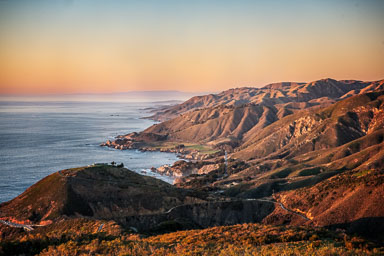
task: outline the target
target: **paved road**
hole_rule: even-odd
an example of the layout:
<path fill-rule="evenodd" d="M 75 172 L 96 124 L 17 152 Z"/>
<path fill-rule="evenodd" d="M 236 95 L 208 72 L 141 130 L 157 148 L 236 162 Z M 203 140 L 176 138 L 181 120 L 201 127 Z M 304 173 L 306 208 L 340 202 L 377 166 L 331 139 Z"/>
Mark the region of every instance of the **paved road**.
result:
<path fill-rule="evenodd" d="M 101 224 L 98 229 L 97 232 L 100 232 L 102 229 L 104 225 L 105 224 Z"/>
<path fill-rule="evenodd" d="M 22 228 L 27 231 L 31 231 L 35 229 L 31 226 L 33 225 L 28 225 L 20 224 L 8 221 L 0 220 L 0 223 L 4 224 L 8 226 L 18 228 Z"/>
<path fill-rule="evenodd" d="M 267 202 L 275 204 L 278 204 L 282 209 L 298 216 L 308 221 L 309 220 L 311 220 L 308 217 L 303 214 L 297 212 L 293 210 L 287 208 L 280 202 L 264 199 L 243 199 L 246 201 L 256 201 Z M 171 208 L 165 212 L 164 213 L 164 214 L 168 214 L 171 213 L 175 208 L 185 205 L 183 204 Z M 228 200 L 227 202 L 229 202 Z"/>
<path fill-rule="evenodd" d="M 306 220 L 311 220 L 308 217 L 303 214 L 297 212 L 293 210 L 286 208 L 281 202 L 269 200 L 263 199 L 245 199 L 248 201 L 259 201 L 268 202 L 272 203 L 277 204 L 284 210 L 301 217 L 302 218 Z"/>

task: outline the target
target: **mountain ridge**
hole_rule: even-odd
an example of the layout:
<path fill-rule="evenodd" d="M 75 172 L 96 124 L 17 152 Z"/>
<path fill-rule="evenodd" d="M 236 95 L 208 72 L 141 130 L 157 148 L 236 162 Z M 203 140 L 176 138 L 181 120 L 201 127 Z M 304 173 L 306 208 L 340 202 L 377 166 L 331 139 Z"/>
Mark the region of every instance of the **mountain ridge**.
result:
<path fill-rule="evenodd" d="M 329 78 L 319 80 L 307 83 L 288 82 L 272 83 L 259 88 L 251 87 L 242 87 L 228 90 L 215 94 L 210 94 L 202 96 L 196 96 L 182 103 L 162 110 L 149 117 L 150 118 L 159 121 L 165 121 L 192 110 L 222 105 L 232 105 L 236 106 L 246 103 L 261 103 L 273 99 L 273 104 L 292 102 L 302 102 L 320 99 L 325 96 L 330 98 L 327 100 L 334 100 L 337 98 L 343 98 L 365 92 L 384 89 L 384 80 L 380 80 L 369 82 L 365 82 L 357 80 L 336 80 Z M 323 88 L 326 87 L 325 93 Z"/>

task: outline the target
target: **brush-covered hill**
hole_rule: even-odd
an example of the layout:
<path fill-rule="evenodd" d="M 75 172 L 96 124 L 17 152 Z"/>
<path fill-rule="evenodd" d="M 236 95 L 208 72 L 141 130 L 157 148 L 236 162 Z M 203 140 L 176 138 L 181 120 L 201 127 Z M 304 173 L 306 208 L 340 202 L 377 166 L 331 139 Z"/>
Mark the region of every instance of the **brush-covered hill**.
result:
<path fill-rule="evenodd" d="M 182 231 L 164 234 L 146 236 L 125 231 L 114 223 L 102 221 L 86 220 L 68 220 L 58 224 L 54 224 L 34 231 L 29 234 L 22 233 L 4 238 L 0 243 L 0 255 L 131 255 L 139 256 L 154 255 L 201 255 L 207 256 L 230 255 L 317 255 L 321 256 L 330 255 L 380 255 L 384 254 L 384 249 L 380 244 L 376 244 L 355 236 L 349 236 L 340 231 L 335 232 L 320 228 L 264 225 L 260 224 L 244 224 L 229 226 L 212 227 L 207 229 Z M 99 225 L 103 224 L 102 232 L 97 232 Z"/>
<path fill-rule="evenodd" d="M 201 194 L 196 193 L 177 188 L 160 180 L 150 177 L 137 174 L 127 169 L 101 164 L 99 165 L 63 170 L 52 174 L 43 179 L 32 186 L 19 196 L 10 201 L 0 204 L 0 218 L 22 220 L 26 223 L 38 223 L 43 221 L 60 219 L 65 216 L 72 217 L 85 216 L 100 219 L 121 219 L 128 216 L 162 213 L 181 204 L 205 202 Z"/>
<path fill-rule="evenodd" d="M 269 202 L 255 201 L 240 199 L 231 199 L 195 190 L 189 190 L 176 187 L 157 179 L 147 176 L 140 175 L 124 168 L 102 164 L 92 166 L 68 169 L 50 175 L 33 185 L 18 197 L 0 205 L 0 235 L 7 234 L 12 229 L 7 221 L 11 223 L 22 224 L 30 231 L 37 225 L 50 225 L 68 219 L 85 218 L 89 219 L 114 221 L 126 228 L 141 232 L 163 232 L 183 229 L 200 228 L 222 225 L 230 225 L 247 222 L 259 222 L 274 210 L 274 205 Z"/>
<path fill-rule="evenodd" d="M 384 237 L 384 207 L 383 203 L 384 195 L 384 170 L 365 169 L 361 171 L 348 171 L 321 182 L 313 186 L 280 193 L 274 196 L 287 207 L 301 212 L 311 219 L 310 223 L 317 226 L 340 228 L 346 229 L 350 233 L 357 233 L 374 239 L 383 241 Z M 307 221 L 291 215 L 277 207 L 274 212 L 266 218 L 265 222 L 269 223 L 280 224 L 288 222 L 295 225 L 302 224 Z"/>

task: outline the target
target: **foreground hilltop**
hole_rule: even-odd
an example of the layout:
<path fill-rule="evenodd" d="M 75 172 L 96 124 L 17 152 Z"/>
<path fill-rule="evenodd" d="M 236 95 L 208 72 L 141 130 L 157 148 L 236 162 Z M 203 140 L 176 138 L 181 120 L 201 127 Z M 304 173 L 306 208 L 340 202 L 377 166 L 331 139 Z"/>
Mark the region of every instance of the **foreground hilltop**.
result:
<path fill-rule="evenodd" d="M 209 202 L 205 202 L 194 192 L 178 189 L 151 178 L 132 173 L 126 169 L 109 166 L 96 166 L 65 170 L 51 175 L 31 187 L 21 195 L 10 202 L 0 205 L 3 220 L 21 222 L 24 216 L 24 223 L 38 223 L 39 215 L 44 215 L 40 222 L 41 226 L 33 226 L 34 230 L 25 231 L 0 224 L 0 255 L 78 255 L 91 254 L 114 255 L 120 254 L 137 255 L 227 255 L 244 255 L 244 253 L 266 255 L 281 255 L 285 253 L 303 255 L 381 255 L 384 251 L 382 240 L 383 229 L 381 197 L 383 186 L 383 172 L 362 172 L 346 173 L 331 179 L 329 183 L 322 182 L 313 187 L 276 194 L 275 199 L 243 200 L 232 198 L 211 198 Z M 162 207 L 170 207 L 174 202 L 187 204 L 175 206 L 164 212 Z M 362 205 L 355 203 L 363 197 L 367 199 Z M 154 228 L 143 230 L 136 227 L 151 226 Z M 176 231 L 181 229 L 190 229 L 186 231 Z M 66 184 L 65 179 L 72 180 Z M 348 199 L 342 200 L 341 195 Z"/>
<path fill-rule="evenodd" d="M 0 217 L 21 220 L 27 223 L 33 223 L 37 224 L 49 220 L 54 221 L 63 217 L 74 217 L 79 216 L 103 219 L 112 219 L 123 222 L 125 217 L 139 215 L 163 213 L 176 206 L 183 204 L 205 202 L 205 197 L 200 193 L 189 191 L 175 187 L 165 182 L 151 177 L 140 175 L 127 169 L 103 164 L 64 170 L 52 174 L 43 179 L 32 186 L 19 196 L 8 202 L 0 204 Z"/>
<path fill-rule="evenodd" d="M 204 193 L 177 188 L 158 180 L 133 173 L 126 169 L 104 165 L 65 170 L 51 175 L 31 187 L 20 196 L 0 206 L 1 220 L 28 224 L 35 229 L 25 231 L 0 224 L 0 255 L 69 255 L 97 254 L 162 255 L 221 255 L 225 253 L 233 255 L 253 254 L 270 255 L 292 254 L 341 255 L 381 255 L 384 251 L 382 242 L 383 220 L 381 198 L 383 191 L 384 173 L 375 171 L 344 173 L 336 176 L 328 182 L 322 182 L 312 187 L 275 194 L 274 198 L 246 199 L 217 197 Z M 356 204 L 356 200 L 368 199 L 362 204 Z M 186 231 L 176 231 L 182 229 L 190 229 Z"/>
<path fill-rule="evenodd" d="M 33 185 L 19 196 L 8 202 L 0 204 L 0 219 L 7 222 L 28 225 L 24 227 L 30 230 L 37 226 L 51 224 L 67 219 L 85 218 L 103 220 L 112 220 L 127 229 L 131 229 L 137 232 L 160 232 L 190 228 L 198 228 L 247 222 L 259 222 L 274 210 L 274 204 L 270 202 L 252 201 L 230 198 L 195 190 L 179 188 L 157 179 L 147 176 L 140 175 L 125 168 L 101 164 L 90 166 L 63 170 L 50 175 Z M 1 222 L 5 225 L 0 226 L 4 228 L 7 223 Z M 4 236 L 8 233 L 4 231 Z"/>

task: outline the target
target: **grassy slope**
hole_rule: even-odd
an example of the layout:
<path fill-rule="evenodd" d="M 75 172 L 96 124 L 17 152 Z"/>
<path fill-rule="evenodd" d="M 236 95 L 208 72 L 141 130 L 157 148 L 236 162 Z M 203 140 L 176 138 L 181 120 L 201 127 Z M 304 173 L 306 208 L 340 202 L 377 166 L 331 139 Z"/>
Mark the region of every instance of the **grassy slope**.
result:
<path fill-rule="evenodd" d="M 384 239 L 382 231 L 384 228 L 384 207 L 382 203 L 384 192 L 384 171 L 372 170 L 349 171 L 335 176 L 319 183 L 314 186 L 280 193 L 276 195 L 277 199 L 290 209 L 298 209 L 312 219 L 311 223 L 318 226 L 339 226 L 345 228 L 353 233 L 356 232 L 377 239 Z M 284 220 L 285 218 L 281 216 L 287 214 L 278 209 L 267 218 L 266 222 L 275 223 L 274 219 Z M 289 222 L 298 224 L 303 223 L 303 219 L 293 218 Z"/>
<path fill-rule="evenodd" d="M 120 168 L 104 165 L 99 166 L 75 168 L 61 171 L 48 176 L 29 188 L 23 194 L 8 202 L 0 205 L 0 209 L 1 217 L 11 216 L 17 219 L 24 220 L 29 220 L 33 222 L 61 217 L 64 215 L 71 216 L 79 215 L 113 219 L 118 217 L 144 214 L 161 213 L 175 206 L 185 203 L 200 202 L 204 201 L 202 194 L 191 192 L 177 188 L 163 181 L 150 177 L 137 174 L 124 168 Z"/>
<path fill-rule="evenodd" d="M 115 223 L 76 219 L 26 234 L 22 233 L 8 238 L 0 242 L 0 254 L 10 255 L 26 253 L 45 255 L 171 255 L 310 255 L 379 255 L 384 249 L 357 237 L 351 237 L 339 232 L 330 232 L 326 229 L 305 227 L 289 227 L 254 224 L 245 224 L 230 226 L 223 226 L 200 230 L 182 231 L 160 235 L 150 236 L 137 235 L 123 232 Z M 97 230 L 101 223 L 105 223 L 102 231 L 98 233 Z"/>

